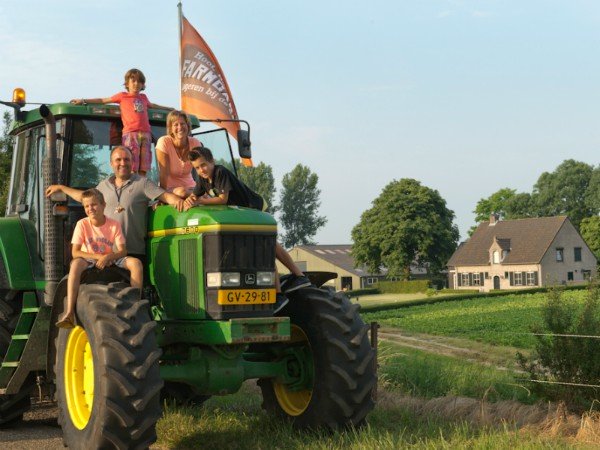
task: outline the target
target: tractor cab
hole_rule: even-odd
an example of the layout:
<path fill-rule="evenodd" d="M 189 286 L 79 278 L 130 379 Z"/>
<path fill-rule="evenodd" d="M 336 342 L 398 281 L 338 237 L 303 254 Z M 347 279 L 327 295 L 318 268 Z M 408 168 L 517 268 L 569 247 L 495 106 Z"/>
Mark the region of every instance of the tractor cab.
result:
<path fill-rule="evenodd" d="M 58 103 L 49 107 L 55 119 L 56 147 L 56 183 L 79 189 L 94 187 L 102 180 L 111 175 L 110 158 L 111 149 L 121 144 L 122 126 L 119 106 L 92 104 L 77 106 L 67 103 Z M 13 181 L 9 192 L 6 216 L 16 216 L 29 222 L 37 232 L 35 250 L 31 256 L 39 260 L 32 263 L 42 262 L 45 237 L 43 209 L 45 200 L 43 174 L 43 164 L 47 149 L 45 124 L 38 109 L 27 111 L 19 111 L 10 133 L 15 139 L 11 177 Z M 228 134 L 225 128 L 213 128 L 193 133 L 203 144 L 211 149 L 217 160 L 235 172 L 236 164 Z M 64 226 L 64 273 L 66 273 L 70 257 L 70 240 L 75 223 L 84 216 L 83 207 L 77 202 L 68 198 L 65 208 L 54 206 L 55 215 L 66 215 Z M 149 113 L 152 131 L 152 151 L 154 162 L 148 177 L 158 184 L 158 173 L 155 146 L 157 139 L 166 134 L 166 119 L 168 112 L 161 110 L 151 110 Z M 196 117 L 190 116 L 194 130 L 201 126 Z M 38 276 L 43 279 L 43 274 L 38 270 Z"/>

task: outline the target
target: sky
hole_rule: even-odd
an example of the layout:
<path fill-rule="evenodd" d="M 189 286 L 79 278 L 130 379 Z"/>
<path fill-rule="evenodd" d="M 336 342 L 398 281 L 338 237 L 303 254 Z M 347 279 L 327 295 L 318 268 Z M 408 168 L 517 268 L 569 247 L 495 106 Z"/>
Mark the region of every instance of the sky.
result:
<path fill-rule="evenodd" d="M 233 0 L 214 2 L 183 1 L 183 13 L 211 47 L 226 75 L 240 118 L 250 121 L 254 161 L 272 165 L 279 196 L 282 177 L 300 162 L 318 175 L 321 192 L 320 214 L 328 220 L 314 238 L 318 244 L 351 244 L 351 230 L 389 182 L 410 177 L 439 192 L 455 215 L 462 240 L 473 223 L 476 202 L 504 187 L 530 193 L 541 172 L 554 170 L 566 158 L 598 166 L 600 154 L 600 58 L 593 52 L 600 47 L 600 2 L 577 0 L 480 1 L 440 0 L 330 0 Z M 62 102 L 81 97 L 107 97 L 121 90 L 123 74 L 131 67 L 141 68 L 147 79 L 146 94 L 153 103 L 179 107 L 177 2 L 113 0 L 92 1 L 0 0 L 0 99 L 9 101 L 14 87 L 25 88 L 29 102 Z"/>

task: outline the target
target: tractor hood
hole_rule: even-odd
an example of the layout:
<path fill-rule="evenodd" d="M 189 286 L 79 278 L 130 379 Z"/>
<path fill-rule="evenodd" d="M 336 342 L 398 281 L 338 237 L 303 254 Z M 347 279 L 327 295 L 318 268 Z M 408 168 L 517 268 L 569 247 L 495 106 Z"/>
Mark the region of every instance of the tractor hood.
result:
<path fill-rule="evenodd" d="M 224 206 L 200 206 L 192 208 L 188 211 L 179 213 L 171 206 L 161 206 L 149 214 L 148 233 L 149 238 L 173 235 L 192 234 L 198 234 L 208 232 L 228 231 L 241 232 L 277 232 L 276 221 L 272 215 L 254 209 L 222 205 Z"/>

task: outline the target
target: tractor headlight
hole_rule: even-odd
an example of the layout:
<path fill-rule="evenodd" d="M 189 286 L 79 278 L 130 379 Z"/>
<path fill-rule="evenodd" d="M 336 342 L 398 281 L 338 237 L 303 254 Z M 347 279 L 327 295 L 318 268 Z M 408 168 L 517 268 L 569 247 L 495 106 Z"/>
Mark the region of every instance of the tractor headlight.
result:
<path fill-rule="evenodd" d="M 212 272 L 207 274 L 207 287 L 229 287 L 240 286 L 240 272 Z"/>
<path fill-rule="evenodd" d="M 275 277 L 275 273 L 273 272 L 257 272 L 256 280 L 256 284 L 259 286 L 270 286 L 274 285 Z"/>

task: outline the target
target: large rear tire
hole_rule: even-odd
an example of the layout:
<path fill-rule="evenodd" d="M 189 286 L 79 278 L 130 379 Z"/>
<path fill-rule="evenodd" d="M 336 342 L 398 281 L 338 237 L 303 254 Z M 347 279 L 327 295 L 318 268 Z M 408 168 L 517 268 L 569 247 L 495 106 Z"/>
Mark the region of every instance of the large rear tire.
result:
<path fill-rule="evenodd" d="M 289 418 L 297 428 L 317 428 L 324 427 L 335 429 L 361 425 L 373 407 L 372 392 L 376 384 L 374 352 L 370 345 L 367 333 L 368 329 L 358 313 L 359 306 L 351 304 L 345 295 L 332 293 L 327 290 L 311 287 L 289 294 L 290 301 L 279 315 L 290 317 L 292 328 L 292 339 L 291 343 L 277 344 L 273 349 L 276 356 L 287 358 L 293 355 L 288 367 L 291 375 L 306 374 L 303 384 L 287 384 L 277 379 L 262 379 L 258 382 L 263 394 L 263 408 L 276 415 Z"/>
<path fill-rule="evenodd" d="M 109 285 L 81 285 L 77 303 L 78 326 L 70 330 L 60 329 L 57 340 L 56 382 L 59 411 L 59 422 L 63 430 L 63 441 L 68 448 L 85 450 L 110 448 L 121 449 L 148 448 L 156 439 L 155 424 L 161 415 L 160 392 L 163 383 L 160 377 L 158 363 L 161 352 L 157 347 L 155 333 L 156 322 L 150 319 L 147 300 L 139 300 L 139 290 L 130 287 L 123 283 L 113 283 Z"/>
<path fill-rule="evenodd" d="M 22 306 L 22 296 L 13 291 L 5 290 L 0 290 L 0 363 L 2 362 L 10 344 L 20 313 Z M 31 406 L 31 402 L 30 397 L 33 384 L 29 376 L 18 394 L 10 395 L 0 395 L 0 427 L 3 428 L 13 426 L 22 420 L 23 414 L 29 410 Z"/>

